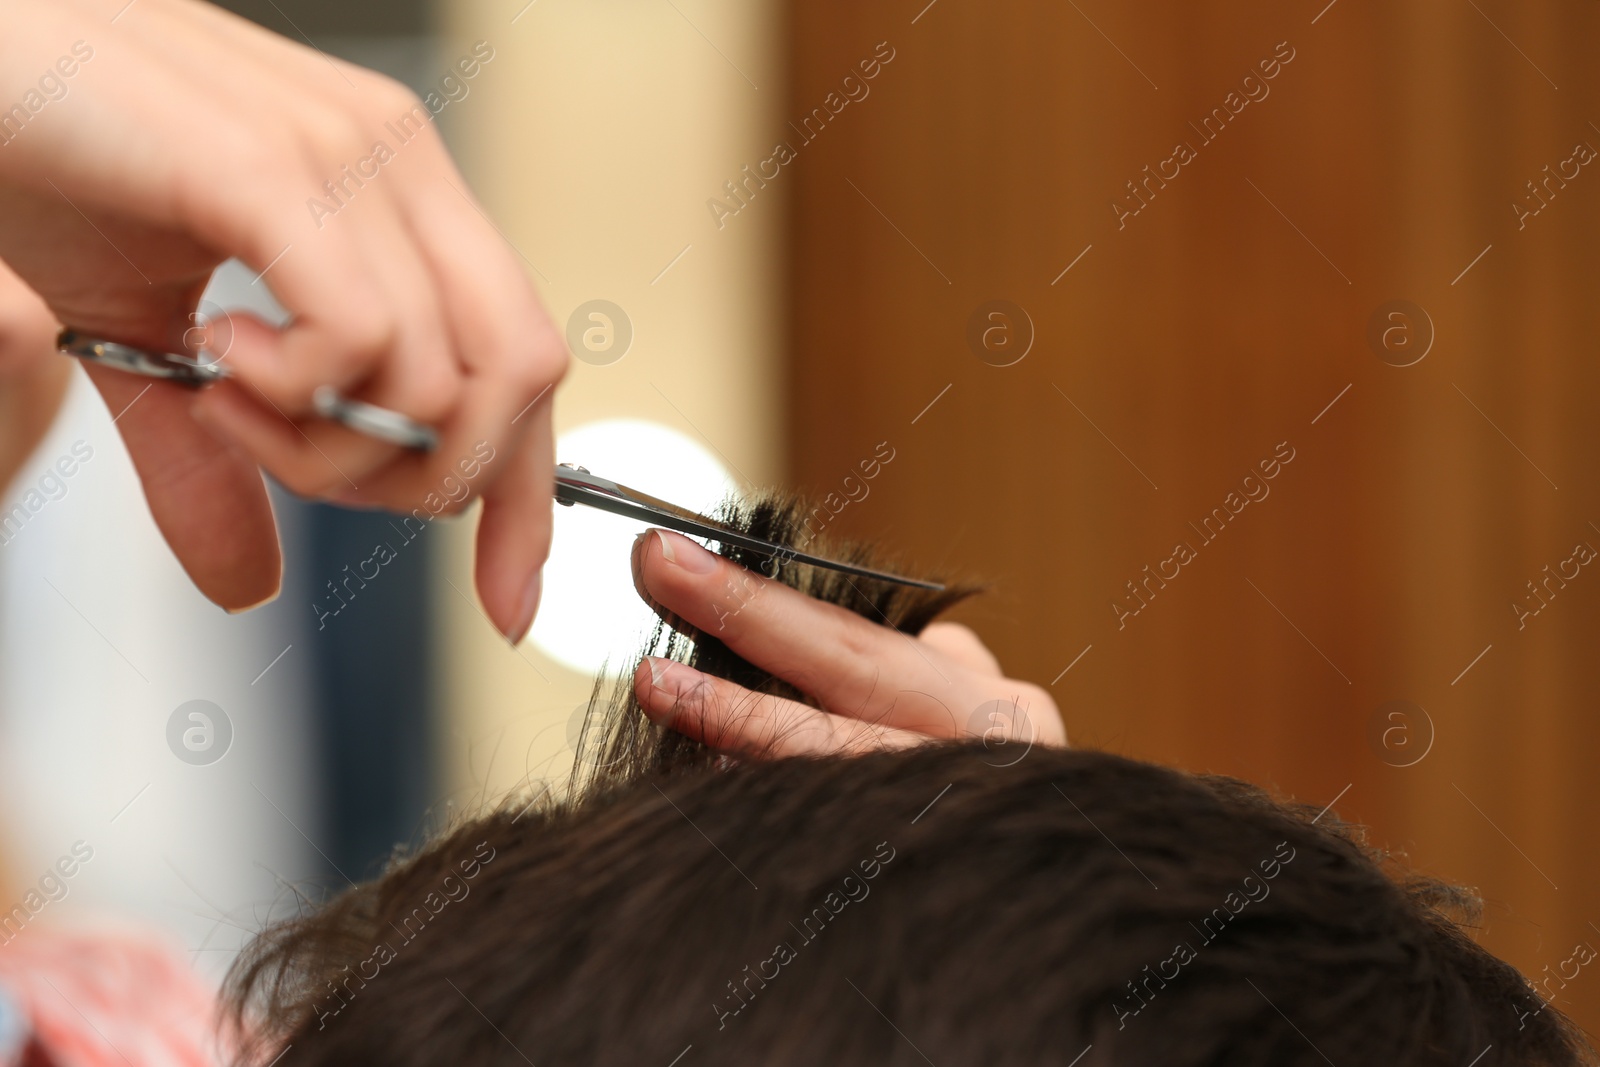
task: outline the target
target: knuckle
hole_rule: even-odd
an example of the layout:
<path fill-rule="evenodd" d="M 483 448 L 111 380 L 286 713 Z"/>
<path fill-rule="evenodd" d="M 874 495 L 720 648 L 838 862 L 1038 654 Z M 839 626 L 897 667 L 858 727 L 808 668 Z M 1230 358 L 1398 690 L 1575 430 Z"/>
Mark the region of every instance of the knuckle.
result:
<path fill-rule="evenodd" d="M 728 708 L 728 693 L 711 677 L 702 677 L 695 680 L 683 690 L 680 698 L 686 706 L 694 708 L 700 715 L 711 718 L 720 718 L 726 715 Z"/>
<path fill-rule="evenodd" d="M 1032 683 L 1018 683 L 1016 689 L 1018 705 L 1029 717 L 1039 721 L 1048 716 L 1053 716 L 1057 714 L 1056 702 L 1044 688 Z"/>
<path fill-rule="evenodd" d="M 852 614 L 841 613 L 837 628 L 837 639 L 841 652 L 848 660 L 875 663 L 881 656 L 883 649 L 879 639 L 880 635 L 872 624 Z"/>
<path fill-rule="evenodd" d="M 284 189 L 300 185 L 313 178 L 300 143 L 282 127 L 253 128 L 242 122 L 222 121 L 211 124 L 206 135 L 207 156 L 215 163 L 207 167 L 176 167 L 168 192 L 170 210 L 202 232 L 229 234 L 238 232 L 246 214 L 269 215 L 281 202 Z"/>
<path fill-rule="evenodd" d="M 570 356 L 563 336 L 546 320 L 545 328 L 539 333 L 534 358 L 544 375 L 553 382 L 558 382 L 564 378 L 570 366 Z"/>
<path fill-rule="evenodd" d="M 1054 701 L 1050 694 L 1041 687 L 1032 683 L 1026 683 L 1024 687 L 1024 692 L 1032 702 L 1041 706 L 1054 707 Z"/>
<path fill-rule="evenodd" d="M 430 141 L 438 136 L 433 114 L 420 96 L 404 84 L 389 76 L 375 72 L 365 72 L 367 76 L 362 84 L 361 110 L 375 127 L 381 127 L 386 123 L 403 130 L 412 136 L 420 135 Z"/>
<path fill-rule="evenodd" d="M 564 378 L 568 368 L 568 354 L 563 340 L 557 336 L 552 328 L 546 327 L 512 352 L 502 368 L 514 390 L 530 399 L 543 391 L 556 385 Z"/>
<path fill-rule="evenodd" d="M 256 130 L 243 122 L 225 122 L 213 126 L 207 134 L 208 147 L 213 158 L 230 162 L 237 174 L 253 179 L 269 174 L 281 172 L 286 164 L 298 164 L 302 157 L 295 139 L 279 126 Z M 190 172 L 198 178 L 206 176 L 200 170 L 189 172 L 179 169 L 180 176 Z"/>
<path fill-rule="evenodd" d="M 426 359 L 411 373 L 405 390 L 406 399 L 400 407 L 424 423 L 437 423 L 458 408 L 466 385 L 462 376 L 447 360 Z"/>
<path fill-rule="evenodd" d="M 712 740 L 705 736 L 713 725 L 725 726 L 723 711 L 719 696 L 708 681 L 700 680 L 682 690 L 674 697 L 672 711 L 674 720 L 692 726 L 697 733 L 707 740 Z"/>
<path fill-rule="evenodd" d="M 355 376 L 370 368 L 395 348 L 399 334 L 399 322 L 394 312 L 375 301 L 350 301 L 337 321 L 326 324 L 330 351 L 327 355 L 337 369 L 344 372 L 341 377 Z"/>
<path fill-rule="evenodd" d="M 327 162 L 336 167 L 341 163 L 350 162 L 347 158 L 353 150 L 365 148 L 367 129 L 354 113 L 341 109 L 325 107 L 308 111 L 299 118 L 300 134 L 313 157 Z"/>
<path fill-rule="evenodd" d="M 365 81 L 367 105 L 386 118 L 390 118 L 416 110 L 425 110 L 422 99 L 408 87 L 393 77 L 377 72 L 369 72 Z"/>

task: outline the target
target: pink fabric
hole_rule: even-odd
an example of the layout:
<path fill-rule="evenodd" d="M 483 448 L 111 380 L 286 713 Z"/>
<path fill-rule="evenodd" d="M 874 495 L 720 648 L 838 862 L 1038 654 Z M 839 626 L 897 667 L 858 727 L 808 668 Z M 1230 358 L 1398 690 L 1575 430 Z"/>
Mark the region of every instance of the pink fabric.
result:
<path fill-rule="evenodd" d="M 54 1067 L 212 1067 L 227 1059 L 216 1032 L 216 998 L 212 989 L 195 975 L 180 952 L 161 939 L 123 929 L 43 930 L 29 928 L 0 948 L 0 985 L 30 1021 L 36 1045 Z"/>

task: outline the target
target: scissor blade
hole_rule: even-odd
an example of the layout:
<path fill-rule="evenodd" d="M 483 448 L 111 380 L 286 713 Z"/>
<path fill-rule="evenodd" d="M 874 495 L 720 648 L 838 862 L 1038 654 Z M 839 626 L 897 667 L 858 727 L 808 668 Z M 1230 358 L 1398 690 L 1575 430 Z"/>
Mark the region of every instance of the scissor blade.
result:
<path fill-rule="evenodd" d="M 710 539 L 762 553 L 781 563 L 790 560 L 871 579 L 938 591 L 945 589 L 942 584 L 912 578 L 816 555 L 750 535 L 711 518 L 574 468 L 557 467 L 555 499 L 566 504 L 581 504 L 683 533 Z"/>

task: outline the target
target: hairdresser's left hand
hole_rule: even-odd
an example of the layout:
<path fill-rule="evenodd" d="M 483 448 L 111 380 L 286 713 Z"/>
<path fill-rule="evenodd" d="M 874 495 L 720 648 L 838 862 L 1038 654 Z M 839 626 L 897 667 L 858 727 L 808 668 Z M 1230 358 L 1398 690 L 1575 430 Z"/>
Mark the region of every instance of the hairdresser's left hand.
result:
<path fill-rule="evenodd" d="M 744 659 L 791 684 L 816 701 L 820 708 L 748 690 L 669 660 L 647 657 L 634 676 L 635 693 L 649 717 L 726 753 L 748 757 L 860 752 L 909 746 L 935 739 L 978 737 L 1010 763 L 1035 743 L 1064 745 L 1067 739 L 1054 701 L 1042 687 L 1004 677 L 996 659 L 969 628 L 953 623 L 932 623 L 916 638 L 871 622 L 836 605 L 818 601 L 743 568 L 672 532 L 650 531 L 634 548 L 635 585 L 648 602 L 692 628 L 716 635 Z"/>

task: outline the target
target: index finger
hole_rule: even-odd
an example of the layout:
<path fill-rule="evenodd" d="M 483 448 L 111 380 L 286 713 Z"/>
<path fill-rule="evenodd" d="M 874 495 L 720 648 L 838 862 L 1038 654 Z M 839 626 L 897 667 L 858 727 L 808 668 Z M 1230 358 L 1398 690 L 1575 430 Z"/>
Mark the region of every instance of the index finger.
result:
<path fill-rule="evenodd" d="M 958 736 L 961 730 L 946 701 L 961 701 L 969 673 L 940 652 L 923 646 L 909 635 L 875 624 L 839 606 L 814 599 L 720 557 L 680 534 L 652 529 L 642 539 L 636 554 L 636 587 L 644 599 L 690 626 L 718 639 L 743 658 L 815 698 L 830 712 L 941 736 Z"/>

